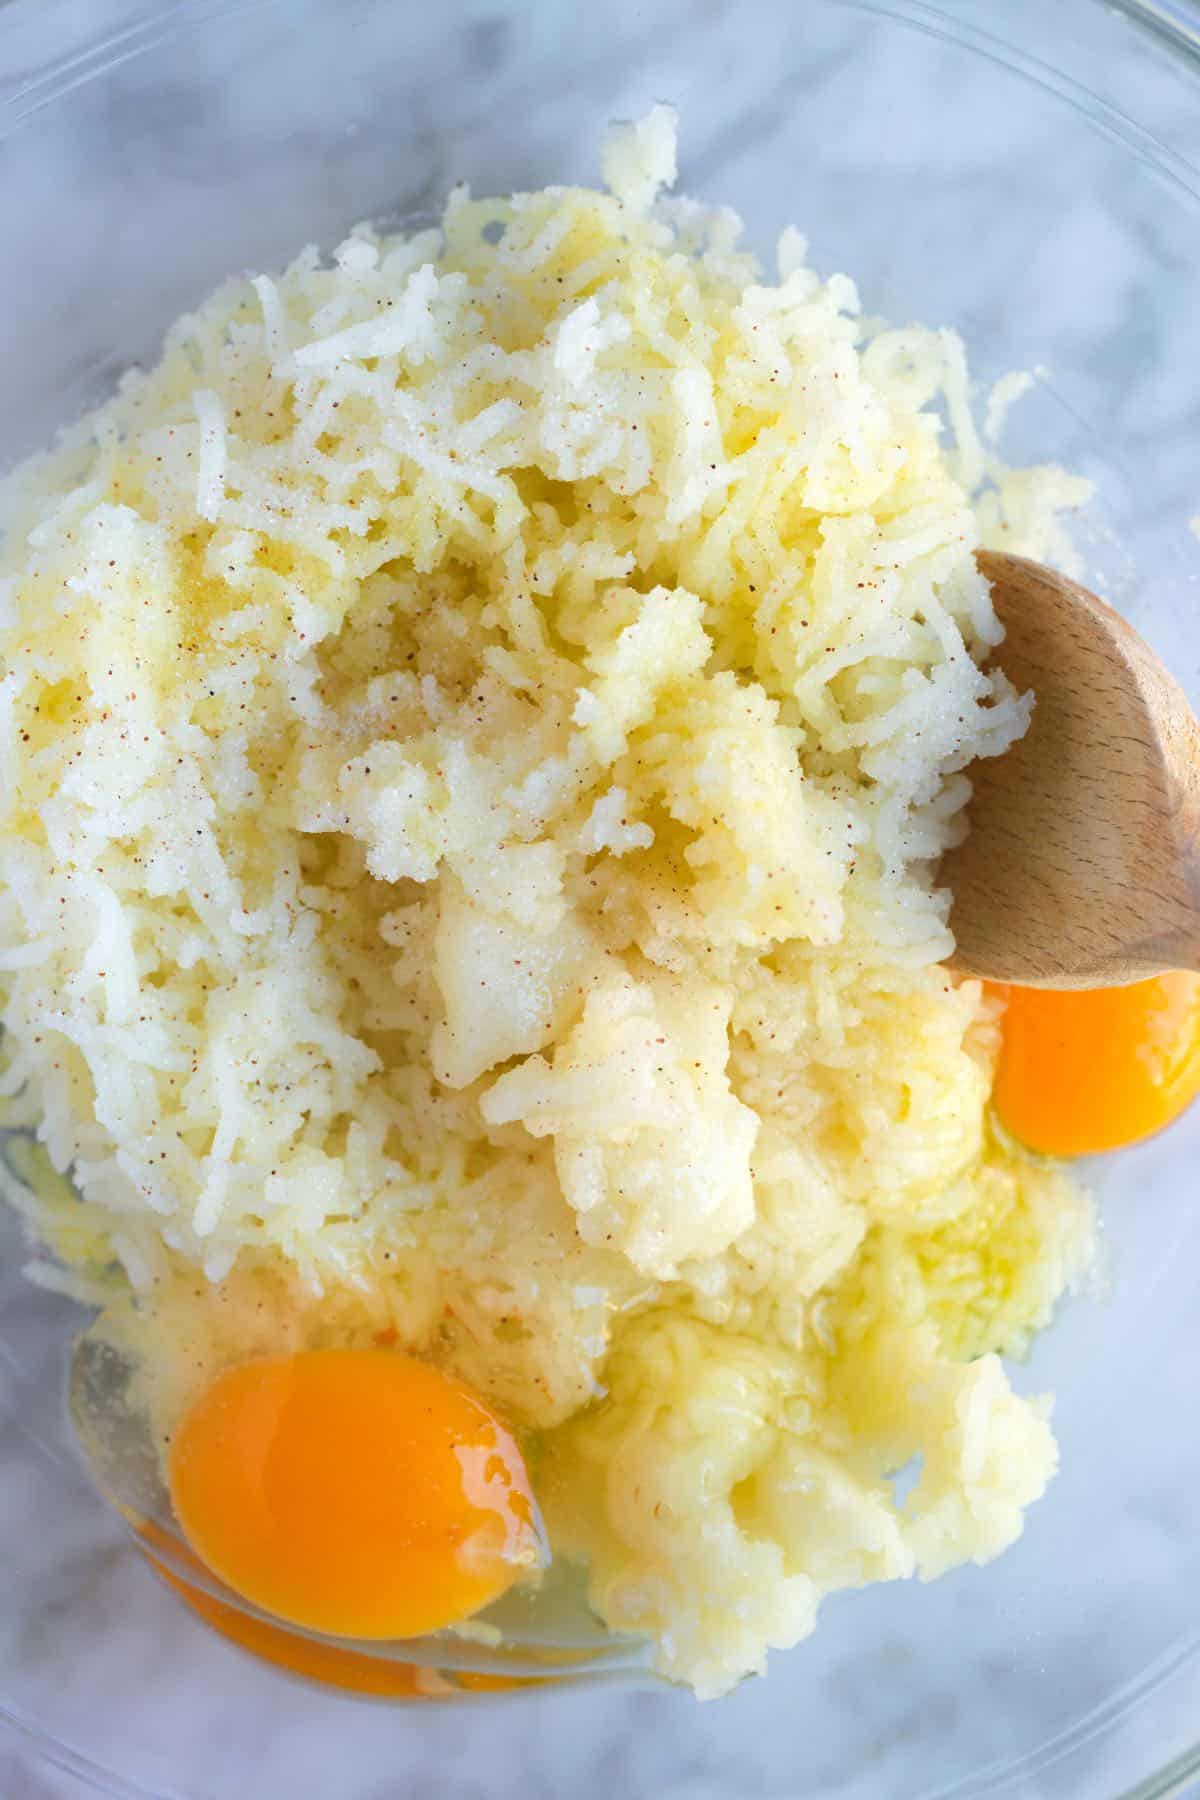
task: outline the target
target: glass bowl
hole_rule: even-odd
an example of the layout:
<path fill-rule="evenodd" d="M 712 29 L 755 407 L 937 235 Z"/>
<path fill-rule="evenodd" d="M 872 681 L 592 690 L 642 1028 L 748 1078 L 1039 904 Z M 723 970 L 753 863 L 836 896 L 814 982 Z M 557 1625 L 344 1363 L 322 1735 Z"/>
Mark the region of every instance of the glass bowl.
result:
<path fill-rule="evenodd" d="M 1014 459 L 1057 459 L 1094 478 L 1099 497 L 1084 548 L 1092 581 L 1126 610 L 1200 700 L 1200 547 L 1186 527 L 1200 508 L 1200 172 L 1200 17 L 1186 0 L 1007 0 L 618 0 L 445 0 L 436 8 L 374 0 L 207 0 L 132 9 L 116 0 L 11 0 L 0 8 L 1 467 L 36 448 L 154 348 L 163 326 L 233 268 L 277 266 L 305 242 L 332 243 L 355 219 L 427 212 L 457 179 L 493 191 L 595 176 L 604 123 L 668 98 L 682 108 L 681 186 L 740 209 L 757 248 L 792 221 L 808 234 L 818 268 L 852 273 L 871 312 L 959 328 L 981 385 L 1014 368 L 1041 371 L 1007 438 Z M 1095 1166 L 1108 1243 L 1108 1291 L 1070 1303 L 1019 1374 L 1021 1386 L 1055 1389 L 1063 1468 L 1016 1548 L 988 1569 L 964 1569 L 928 1588 L 896 1584 L 829 1601 L 816 1636 L 719 1704 L 638 1684 L 612 1644 L 565 1682 L 485 1694 L 497 1666 L 477 1645 L 455 1654 L 467 1677 L 423 1683 L 488 1710 L 399 1712 L 287 1678 L 206 1630 L 147 1565 L 145 1542 L 95 1496 L 66 1420 L 67 1367 L 80 1309 L 25 1280 L 20 1223 L 0 1207 L 0 1714 L 13 1734 L 0 1759 L 4 1793 L 99 1791 L 164 1800 L 314 1794 L 325 1800 L 382 1800 L 399 1793 L 645 1795 L 665 1800 L 1010 1798 L 1146 1800 L 1178 1791 L 1200 1764 L 1200 1543 L 1193 1502 L 1200 1485 L 1197 1152 L 1200 1111 L 1156 1139 Z M 18 1167 L 29 1144 L 16 1132 L 2 1151 Z"/>

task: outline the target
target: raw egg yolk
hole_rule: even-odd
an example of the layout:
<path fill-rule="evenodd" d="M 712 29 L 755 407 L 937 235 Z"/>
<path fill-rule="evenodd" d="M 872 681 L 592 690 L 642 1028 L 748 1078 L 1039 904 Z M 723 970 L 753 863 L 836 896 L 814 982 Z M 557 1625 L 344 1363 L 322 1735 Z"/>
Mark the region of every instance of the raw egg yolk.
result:
<path fill-rule="evenodd" d="M 1031 1149 L 1065 1157 L 1111 1150 L 1149 1136 L 1175 1119 L 1200 1091 L 1200 975 L 1175 972 L 1129 986 L 1065 992 L 1016 987 L 992 990 L 1008 995 L 993 1101 L 998 1117 L 1013 1137 Z"/>
<path fill-rule="evenodd" d="M 524 1462 L 512 1435 L 468 1388 L 426 1363 L 387 1349 L 333 1349 L 259 1359 L 230 1368 L 216 1379 L 186 1413 L 171 1443 L 167 1475 L 176 1516 L 191 1546 L 210 1569 L 240 1595 L 271 1614 L 320 1633 L 371 1640 L 417 1636 L 471 1616 L 545 1561 L 544 1538 Z"/>

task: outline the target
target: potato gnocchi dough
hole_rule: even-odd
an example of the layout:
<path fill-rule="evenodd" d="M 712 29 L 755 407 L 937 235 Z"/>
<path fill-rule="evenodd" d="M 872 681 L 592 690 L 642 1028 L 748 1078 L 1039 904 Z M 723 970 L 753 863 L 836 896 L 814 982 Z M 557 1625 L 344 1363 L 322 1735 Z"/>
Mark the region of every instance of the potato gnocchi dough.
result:
<path fill-rule="evenodd" d="M 25 1094 L 64 1186 L 22 1203 L 62 1266 L 40 1274 L 102 1304 L 145 1354 L 159 1430 L 227 1363 L 257 1352 L 397 1338 L 463 1376 L 536 1445 L 535 1478 L 556 1550 L 588 1563 L 593 1604 L 611 1626 L 650 1635 L 665 1674 L 716 1695 L 809 1631 L 826 1592 L 990 1558 L 1011 1543 L 1056 1465 L 1047 1404 L 1012 1392 L 999 1356 L 1022 1351 L 1091 1254 L 1090 1204 L 1060 1170 L 997 1139 L 987 1109 L 998 1035 L 991 1002 L 939 966 L 953 946 L 935 860 L 962 829 L 967 764 L 1021 734 L 1031 703 L 980 666 L 1001 632 L 973 555 L 980 542 L 1062 557 L 1060 516 L 1086 489 L 1059 469 L 1007 471 L 974 432 L 961 345 L 952 333 L 868 323 L 847 277 L 818 278 L 789 229 L 772 278 L 739 245 L 735 217 L 674 198 L 675 121 L 663 108 L 609 137 L 603 190 L 556 188 L 494 200 L 453 192 L 440 228 L 404 238 L 357 228 L 329 260 L 307 250 L 281 276 L 232 279 L 170 331 L 161 360 L 6 484 L 0 612 L 1 928 L 7 1092 Z M 917 1457 L 920 1477 L 901 1503 L 892 1478 Z"/>

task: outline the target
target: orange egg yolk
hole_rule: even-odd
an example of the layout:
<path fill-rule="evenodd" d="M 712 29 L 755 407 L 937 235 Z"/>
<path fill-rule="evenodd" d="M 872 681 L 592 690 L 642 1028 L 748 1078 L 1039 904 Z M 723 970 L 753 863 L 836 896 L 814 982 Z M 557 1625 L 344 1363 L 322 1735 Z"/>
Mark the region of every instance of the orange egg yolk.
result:
<path fill-rule="evenodd" d="M 468 1388 L 425 1363 L 387 1349 L 334 1349 L 267 1358 L 235 1366 L 218 1377 L 186 1413 L 171 1443 L 167 1475 L 176 1516 L 191 1546 L 209 1568 L 241 1596 L 282 1619 L 330 1635 L 377 1639 L 417 1636 L 469 1617 L 545 1561 L 543 1534 L 522 1456 L 511 1434 Z"/>
<path fill-rule="evenodd" d="M 1008 994 L 993 1100 L 998 1117 L 1015 1139 L 1034 1150 L 1065 1157 L 1111 1150 L 1149 1136 L 1175 1119 L 1200 1091 L 1200 975 L 1176 972 L 1129 986 L 1070 992 L 1016 988 L 991 990 Z"/>

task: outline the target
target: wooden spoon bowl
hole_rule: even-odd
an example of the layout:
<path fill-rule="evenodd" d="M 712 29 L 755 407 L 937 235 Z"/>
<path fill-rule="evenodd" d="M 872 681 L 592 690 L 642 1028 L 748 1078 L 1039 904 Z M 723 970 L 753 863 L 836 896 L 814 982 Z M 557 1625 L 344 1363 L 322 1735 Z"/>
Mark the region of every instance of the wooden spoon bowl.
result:
<path fill-rule="evenodd" d="M 1022 558 L 984 551 L 978 559 L 1006 634 L 995 658 L 1019 691 L 1033 689 L 1035 704 L 1030 730 L 1002 756 L 973 764 L 969 836 L 943 859 L 939 878 L 954 895 L 950 923 L 958 944 L 951 967 L 996 981 L 1058 989 L 1125 984 L 1173 968 L 1200 969 L 1200 729 L 1182 690 L 1138 634 L 1104 602 L 1070 579 Z"/>

